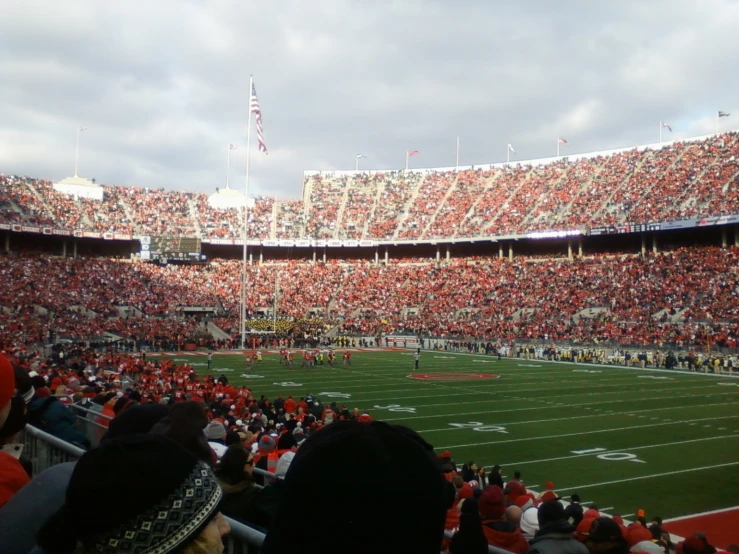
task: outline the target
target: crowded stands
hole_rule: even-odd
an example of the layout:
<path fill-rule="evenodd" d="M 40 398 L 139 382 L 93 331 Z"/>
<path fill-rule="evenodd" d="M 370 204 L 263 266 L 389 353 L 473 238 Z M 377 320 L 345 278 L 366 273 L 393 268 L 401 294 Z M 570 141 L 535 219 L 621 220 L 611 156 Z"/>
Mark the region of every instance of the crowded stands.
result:
<path fill-rule="evenodd" d="M 282 333 L 313 317 L 323 322 L 318 328 L 302 323 L 300 331 L 317 337 L 338 324 L 339 333 L 375 336 L 403 333 L 442 338 L 472 338 L 484 340 L 569 340 L 583 344 L 671 344 L 683 347 L 711 344 L 734 347 L 739 331 L 739 299 L 735 292 L 738 285 L 739 248 L 683 247 L 653 255 L 597 255 L 569 260 L 565 258 L 528 259 L 462 258 L 443 263 L 413 258 L 379 265 L 368 261 L 284 262 L 247 266 L 247 315 L 254 329 L 274 331 L 273 307 Z M 6 284 L 0 295 L 5 318 L 0 328 L 0 343 L 49 341 L 50 331 L 73 340 L 109 333 L 142 341 L 154 329 L 158 341 L 171 332 L 170 340 L 181 343 L 198 328 L 196 317 L 187 315 L 187 308 L 206 308 L 228 334 L 239 330 L 241 262 L 222 260 L 205 265 L 159 265 L 127 260 L 66 258 L 10 254 L 0 270 L 0 276 Z"/>
<path fill-rule="evenodd" d="M 451 171 L 321 174 L 305 176 L 303 200 L 280 201 L 261 196 L 249 212 L 249 239 L 309 238 L 314 239 L 405 239 L 420 240 L 518 234 L 534 231 L 645 223 L 739 213 L 739 132 L 730 132 L 699 140 L 670 143 L 656 149 L 634 149 L 605 155 L 565 158 L 543 164 L 498 165 L 483 169 Z M 243 217 L 238 209 L 217 209 L 209 206 L 206 194 L 143 188 L 104 186 L 103 201 L 77 199 L 55 191 L 48 181 L 0 174 L 0 223 L 18 223 L 72 230 L 150 235 L 191 236 L 206 239 L 239 239 L 243 232 Z"/>

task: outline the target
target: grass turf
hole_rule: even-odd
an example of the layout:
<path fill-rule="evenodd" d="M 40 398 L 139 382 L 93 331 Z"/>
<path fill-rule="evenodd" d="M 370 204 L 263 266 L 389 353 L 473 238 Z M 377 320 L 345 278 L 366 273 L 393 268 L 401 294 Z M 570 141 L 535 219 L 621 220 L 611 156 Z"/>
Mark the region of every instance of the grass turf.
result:
<path fill-rule="evenodd" d="M 591 501 L 613 513 L 630 514 L 645 508 L 647 516 L 669 518 L 736 505 L 739 497 L 737 443 L 739 436 L 737 390 L 739 379 L 698 375 L 685 372 L 658 372 L 624 368 L 485 357 L 462 354 L 423 352 L 418 372 L 414 370 L 411 352 L 354 351 L 351 368 L 344 369 L 340 358 L 335 369 L 324 366 L 301 368 L 299 355 L 294 370 L 280 365 L 278 354 L 265 354 L 263 363 L 255 364 L 249 378 L 244 378 L 244 355 L 214 354 L 211 374 L 225 374 L 233 384 L 249 386 L 255 395 L 299 397 L 311 392 L 322 401 L 369 410 L 373 418 L 403 424 L 415 429 L 440 452 L 449 449 L 458 465 L 473 459 L 488 468 L 497 463 L 503 467 L 503 474 L 511 477 L 515 470 L 521 471 L 525 484 L 543 489 L 545 481 L 554 481 L 556 491 L 565 496 L 578 492 L 583 501 Z M 191 363 L 200 375 L 208 372 L 205 356 L 172 355 L 174 361 Z M 408 378 L 410 374 L 446 373 L 450 380 L 427 380 Z M 497 374 L 499 379 L 474 379 L 465 374 Z"/>

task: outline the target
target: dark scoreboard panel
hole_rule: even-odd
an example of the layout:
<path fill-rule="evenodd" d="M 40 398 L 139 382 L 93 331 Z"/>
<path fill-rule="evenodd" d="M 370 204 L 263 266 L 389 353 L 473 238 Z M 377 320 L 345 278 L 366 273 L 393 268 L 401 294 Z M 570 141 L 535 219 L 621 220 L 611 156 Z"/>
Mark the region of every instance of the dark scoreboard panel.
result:
<path fill-rule="evenodd" d="M 201 253 L 201 240 L 197 238 L 157 236 L 143 236 L 139 238 L 141 246 L 140 255 L 142 260 L 192 261 L 196 262 L 204 259 Z"/>
<path fill-rule="evenodd" d="M 199 254 L 201 250 L 201 240 L 197 238 L 174 237 L 158 236 L 151 236 L 150 252 L 160 254 L 175 254 L 186 253 L 184 254 L 194 253 Z"/>

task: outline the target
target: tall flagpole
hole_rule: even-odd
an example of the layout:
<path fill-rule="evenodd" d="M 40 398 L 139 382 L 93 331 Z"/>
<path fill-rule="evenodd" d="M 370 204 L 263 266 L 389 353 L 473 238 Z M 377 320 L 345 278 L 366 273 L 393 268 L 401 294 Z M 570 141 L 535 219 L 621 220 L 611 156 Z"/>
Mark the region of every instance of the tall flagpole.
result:
<path fill-rule="evenodd" d="M 406 173 L 408 171 L 409 155 L 409 151 L 406 151 L 405 164 L 405 169 Z"/>
<path fill-rule="evenodd" d="M 226 189 L 230 188 L 229 184 L 230 166 L 230 159 L 231 145 L 229 144 L 227 148 L 227 161 L 226 182 Z"/>
<path fill-rule="evenodd" d="M 557 158 L 561 157 L 560 156 L 560 140 L 558 136 L 557 143 Z"/>
<path fill-rule="evenodd" d="M 245 349 L 246 345 L 246 306 L 247 266 L 247 236 L 248 214 L 248 201 L 250 158 L 251 122 L 252 121 L 251 98 L 253 87 L 253 75 L 250 75 L 249 88 L 249 103 L 246 152 L 246 167 L 243 215 L 243 248 L 242 271 L 241 296 L 241 350 Z"/>
<path fill-rule="evenodd" d="M 76 143 L 75 158 L 74 177 L 78 177 L 78 165 L 79 151 L 80 137 L 81 131 L 87 129 L 81 125 L 77 130 Z M 717 127 L 718 129 L 718 124 Z"/>
<path fill-rule="evenodd" d="M 458 172 L 459 164 L 459 156 L 460 142 L 460 138 L 461 137 L 457 136 L 456 149 L 456 169 Z"/>
<path fill-rule="evenodd" d="M 719 125 L 720 111 L 717 111 L 716 118 L 716 134 L 720 133 L 719 132 Z M 76 176 L 76 171 L 75 174 Z M 78 135 L 79 137 L 79 134 Z"/>
<path fill-rule="evenodd" d="M 662 131 L 663 123 L 661 120 L 659 123 L 659 142 L 662 143 Z"/>

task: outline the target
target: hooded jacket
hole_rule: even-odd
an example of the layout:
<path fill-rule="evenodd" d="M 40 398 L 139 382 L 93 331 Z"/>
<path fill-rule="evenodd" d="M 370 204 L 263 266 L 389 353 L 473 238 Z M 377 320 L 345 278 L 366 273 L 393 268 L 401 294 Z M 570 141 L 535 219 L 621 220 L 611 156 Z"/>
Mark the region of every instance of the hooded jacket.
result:
<path fill-rule="evenodd" d="M 575 528 L 565 520 L 548 523 L 537 532 L 535 536 L 530 542 L 531 546 L 529 552 L 539 554 L 589 554 L 588 548 L 574 537 L 573 533 Z"/>
<path fill-rule="evenodd" d="M 504 521 L 488 520 L 482 520 L 482 528 L 489 545 L 495 546 L 509 551 L 515 554 L 526 554 L 529 549 L 529 543 L 519 529 L 512 523 Z"/>

